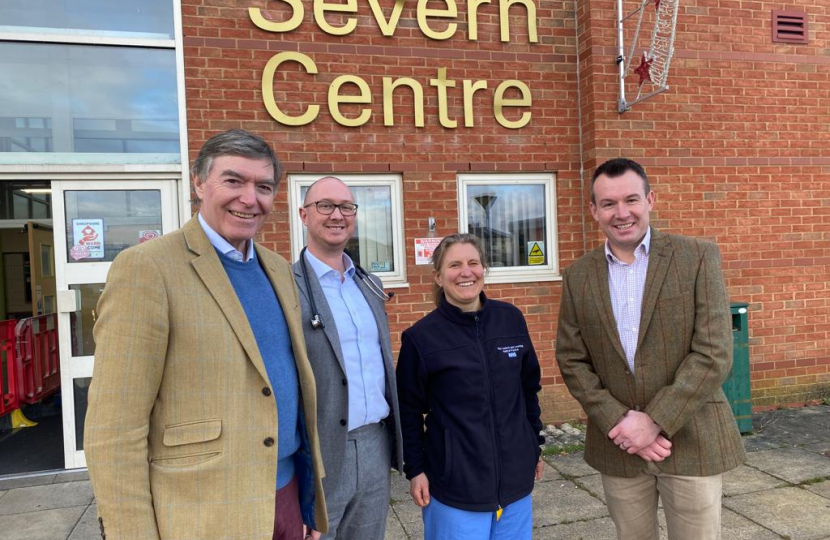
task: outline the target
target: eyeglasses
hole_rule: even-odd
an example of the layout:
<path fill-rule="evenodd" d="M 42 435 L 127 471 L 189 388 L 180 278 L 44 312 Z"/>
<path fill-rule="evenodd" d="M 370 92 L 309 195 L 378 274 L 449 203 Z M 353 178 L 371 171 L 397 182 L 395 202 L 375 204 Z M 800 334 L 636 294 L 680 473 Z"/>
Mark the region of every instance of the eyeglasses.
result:
<path fill-rule="evenodd" d="M 335 204 L 329 201 L 323 200 L 307 204 L 303 208 L 308 208 L 309 206 L 314 205 L 319 213 L 323 215 L 329 215 L 333 214 L 334 210 L 338 208 L 343 216 L 355 216 L 359 205 L 352 203 Z"/>

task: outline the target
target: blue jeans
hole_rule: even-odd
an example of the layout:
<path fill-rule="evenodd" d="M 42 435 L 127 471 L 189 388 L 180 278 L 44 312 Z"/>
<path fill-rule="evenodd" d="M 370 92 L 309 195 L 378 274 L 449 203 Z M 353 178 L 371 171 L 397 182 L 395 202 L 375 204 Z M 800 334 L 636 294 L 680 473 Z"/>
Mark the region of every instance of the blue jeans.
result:
<path fill-rule="evenodd" d="M 444 505 L 432 495 L 430 504 L 422 509 L 425 533 L 425 540 L 532 540 L 532 503 L 531 494 L 527 496 L 504 507 L 500 519 L 496 520 L 496 512 L 479 512 L 462 510 Z"/>

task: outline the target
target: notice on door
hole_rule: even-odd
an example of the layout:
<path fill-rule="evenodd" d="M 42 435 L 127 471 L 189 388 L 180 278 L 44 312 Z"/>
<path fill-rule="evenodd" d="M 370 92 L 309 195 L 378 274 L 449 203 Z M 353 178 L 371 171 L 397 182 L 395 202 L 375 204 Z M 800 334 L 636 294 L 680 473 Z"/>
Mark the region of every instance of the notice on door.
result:
<path fill-rule="evenodd" d="M 73 233 L 73 245 L 70 251 L 70 255 L 74 260 L 88 259 L 102 259 L 105 257 L 104 246 L 104 226 L 103 219 L 72 219 Z"/>
<path fill-rule="evenodd" d="M 528 242 L 528 265 L 532 266 L 545 264 L 544 241 L 537 241 L 535 242 Z"/>

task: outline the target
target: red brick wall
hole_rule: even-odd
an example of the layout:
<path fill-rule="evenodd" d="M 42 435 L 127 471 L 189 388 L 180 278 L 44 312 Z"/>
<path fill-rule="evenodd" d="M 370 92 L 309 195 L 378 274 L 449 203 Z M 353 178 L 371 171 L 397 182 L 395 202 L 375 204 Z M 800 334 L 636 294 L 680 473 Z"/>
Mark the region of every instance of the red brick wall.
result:
<path fill-rule="evenodd" d="M 305 16 L 300 28 L 284 34 L 261 31 L 249 19 L 247 7 L 263 7 L 271 20 L 287 18 L 286 3 L 269 0 L 183 0 L 188 131 L 191 157 L 206 138 L 221 130 L 240 126 L 262 134 L 273 143 L 289 172 L 357 173 L 390 172 L 403 174 L 408 287 L 399 291 L 388 306 L 394 337 L 431 309 L 429 268 L 414 265 L 413 238 L 425 235 L 428 216 L 435 216 L 439 236 L 457 231 L 457 173 L 501 171 L 556 172 L 560 266 L 565 267 L 600 240 L 584 202 L 591 170 L 604 159 L 626 154 L 645 164 L 658 195 L 654 223 L 662 229 L 716 239 L 721 246 L 729 289 L 734 299 L 750 302 L 751 351 L 754 400 L 757 405 L 805 401 L 830 388 L 828 262 L 830 258 L 830 100 L 827 11 L 820 0 L 793 3 L 810 14 L 810 45 L 795 46 L 770 43 L 770 2 L 681 1 L 675 57 L 669 81 L 672 89 L 620 116 L 617 112 L 615 2 L 590 0 L 571 2 L 537 0 L 539 43 L 527 43 L 522 7 L 511 11 L 511 43 L 498 41 L 498 2 L 479 7 L 479 40 L 467 41 L 466 2 L 460 2 L 457 35 L 443 42 L 424 38 L 415 22 L 415 0 L 406 2 L 394 37 L 383 37 L 366 1 L 358 0 L 358 28 L 342 38 L 325 34 L 313 21 L 311 0 L 304 0 Z M 524 310 L 543 366 L 543 407 L 546 420 L 568 420 L 583 414 L 564 389 L 553 355 L 560 282 L 487 286 L 489 295 L 515 303 Z M 286 64 L 275 77 L 275 99 L 286 112 L 297 115 L 309 103 L 320 104 L 319 118 L 304 127 L 286 127 L 273 120 L 264 107 L 261 85 L 264 64 L 280 51 L 302 51 L 317 63 L 318 75 L 302 74 L 296 64 Z M 336 124 L 328 113 L 326 95 L 330 81 L 350 73 L 367 81 L 374 98 L 371 121 L 355 129 Z M 507 78 L 526 82 L 533 93 L 532 121 L 526 127 L 510 131 L 492 118 L 492 91 Z M 383 126 L 381 77 L 412 77 L 424 85 L 426 127 L 414 127 L 409 92 L 397 91 L 395 127 Z M 283 190 L 261 240 L 289 257 L 287 201 Z M 436 90 L 428 85 L 441 66 L 459 87 L 449 90 L 449 112 L 460 124 L 452 130 L 438 124 Z M 487 80 L 488 89 L 475 95 L 475 128 L 463 127 L 461 79 Z M 358 105 L 343 106 L 345 115 L 355 117 Z"/>
<path fill-rule="evenodd" d="M 616 53 L 616 33 L 611 17 L 613 2 L 591 2 L 594 12 L 608 15 L 595 25 L 591 43 L 593 60 L 588 82 L 595 98 L 582 107 L 593 121 L 595 148 L 585 148 L 586 163 L 591 167 L 609 157 L 625 154 L 645 164 L 657 196 L 655 226 L 670 231 L 710 238 L 720 245 L 731 299 L 748 302 L 753 403 L 757 406 L 797 403 L 830 397 L 830 156 L 830 5 L 822 0 L 800 0 L 786 3 L 713 0 L 681 1 L 677 28 L 676 51 L 668 83 L 672 89 L 619 115 L 616 110 L 616 67 L 609 61 Z M 807 13 L 810 42 L 806 45 L 774 44 L 771 39 L 771 11 L 784 8 Z"/>

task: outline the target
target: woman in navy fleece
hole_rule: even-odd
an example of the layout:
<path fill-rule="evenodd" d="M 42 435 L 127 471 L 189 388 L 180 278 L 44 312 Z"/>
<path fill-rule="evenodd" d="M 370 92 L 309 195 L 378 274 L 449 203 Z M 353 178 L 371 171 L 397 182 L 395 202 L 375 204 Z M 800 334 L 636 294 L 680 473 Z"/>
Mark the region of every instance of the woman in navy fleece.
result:
<path fill-rule="evenodd" d="M 404 444 L 405 471 L 414 502 L 423 509 L 426 540 L 530 540 L 532 527 L 531 493 L 535 479 L 541 479 L 540 444 L 544 441 L 537 394 L 540 389 L 540 369 L 523 315 L 516 306 L 487 298 L 482 291 L 486 267 L 484 254 L 477 237 L 466 233 L 445 237 L 433 254 L 434 296 L 437 308 L 404 332 L 397 367 L 397 379 Z"/>

